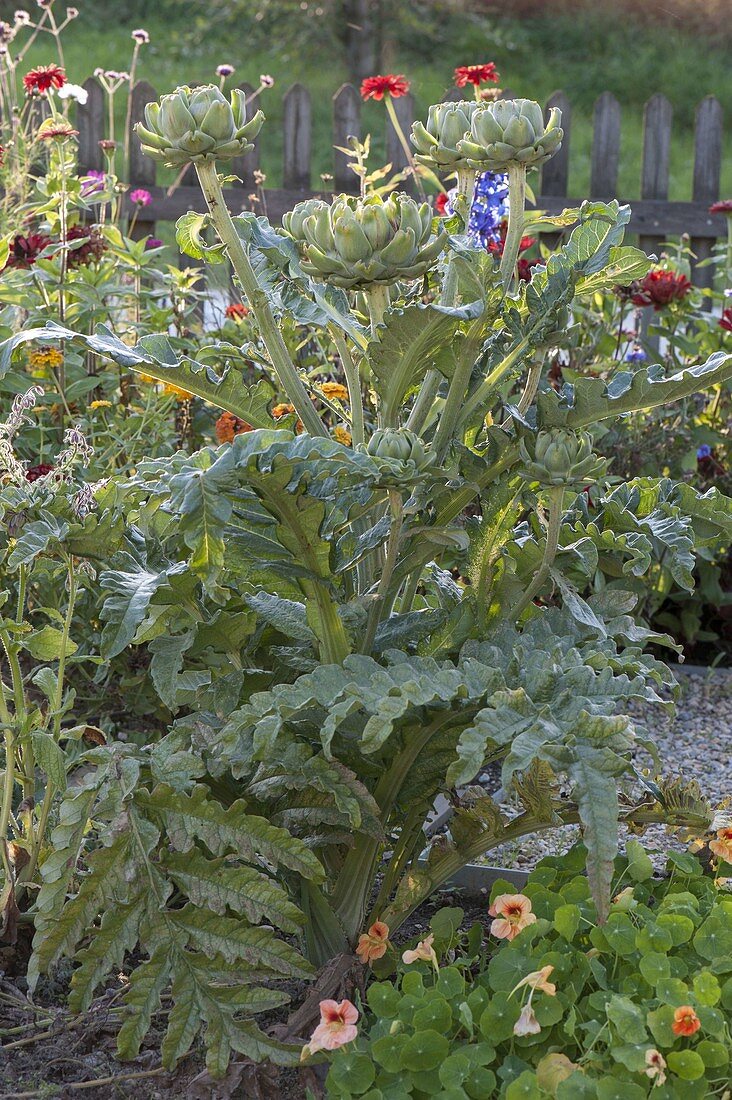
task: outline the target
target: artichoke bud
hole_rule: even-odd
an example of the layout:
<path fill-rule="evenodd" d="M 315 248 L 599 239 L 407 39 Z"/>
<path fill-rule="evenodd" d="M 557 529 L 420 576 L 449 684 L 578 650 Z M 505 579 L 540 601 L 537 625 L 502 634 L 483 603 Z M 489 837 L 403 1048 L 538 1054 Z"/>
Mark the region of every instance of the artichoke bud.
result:
<path fill-rule="evenodd" d="M 238 89 L 233 91 L 229 101 L 214 84 L 197 88 L 179 87 L 174 93 L 163 96 L 159 103 L 149 103 L 145 109 L 145 124 L 137 123 L 136 130 L 144 153 L 172 167 L 179 167 L 198 160 L 211 161 L 218 159 L 228 159 L 245 154 L 253 148 L 251 141 L 258 133 L 265 118 L 260 110 L 248 121 L 245 97 Z"/>
<path fill-rule="evenodd" d="M 407 429 L 382 428 L 376 430 L 368 442 L 366 450 L 371 457 L 406 462 L 411 461 L 420 469 L 429 462 L 429 457 L 426 455 L 422 441 L 416 434 Z"/>
<path fill-rule="evenodd" d="M 432 216 L 428 204 L 419 205 L 406 194 L 393 194 L 385 198 L 373 193 L 365 198 L 348 195 L 336 196 L 331 205 L 316 199 L 298 205 L 282 219 L 282 232 L 293 239 L 300 253 L 303 270 L 316 279 L 349 289 L 367 290 L 374 285 L 388 285 L 400 279 L 420 277 L 426 273 L 446 244 L 447 234 L 441 229 L 437 235 L 432 235 Z"/>
<path fill-rule="evenodd" d="M 457 145 L 457 151 L 477 170 L 505 171 L 509 165 L 516 164 L 534 167 L 549 159 L 560 149 L 563 135 L 559 108 L 551 108 L 549 119 L 546 123 L 539 103 L 524 99 L 511 100 L 500 100 L 485 104 L 476 104 L 477 108 L 472 114 L 470 132 Z"/>
<path fill-rule="evenodd" d="M 539 431 L 536 436 L 522 439 L 519 446 L 520 456 L 525 476 L 546 486 L 569 486 L 576 484 L 585 485 L 595 480 L 604 471 L 604 461 L 592 452 L 592 439 L 584 432 L 577 433 L 567 429 L 554 428 Z"/>
<path fill-rule="evenodd" d="M 426 126 L 421 122 L 415 122 L 412 127 L 411 142 L 417 151 L 414 158 L 418 161 L 437 171 L 457 170 L 469 167 L 467 160 L 458 150 L 458 143 L 469 134 L 473 116 L 481 105 L 474 101 L 460 101 L 432 105 L 429 109 Z"/>

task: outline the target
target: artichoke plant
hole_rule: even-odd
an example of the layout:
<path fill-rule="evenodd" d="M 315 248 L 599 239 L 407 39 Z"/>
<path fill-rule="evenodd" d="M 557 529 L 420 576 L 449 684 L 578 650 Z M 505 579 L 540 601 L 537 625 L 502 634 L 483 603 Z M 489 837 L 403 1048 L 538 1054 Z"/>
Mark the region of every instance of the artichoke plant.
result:
<path fill-rule="evenodd" d="M 472 115 L 470 133 L 457 143 L 457 151 L 477 170 L 506 171 L 512 164 L 533 168 L 550 159 L 561 147 L 563 131 L 560 125 L 561 113 L 558 108 L 551 108 L 549 119 L 545 124 L 542 107 L 534 101 L 523 99 L 500 100 L 482 105 Z"/>
<path fill-rule="evenodd" d="M 407 429 L 380 428 L 375 431 L 369 440 L 366 451 L 373 458 L 396 460 L 404 462 L 411 461 L 420 469 L 428 462 L 428 457 L 425 452 L 423 444 L 419 436 Z"/>
<path fill-rule="evenodd" d="M 138 122 L 136 129 L 144 153 L 171 167 L 180 167 L 192 162 L 212 162 L 217 159 L 230 159 L 250 151 L 253 147 L 251 141 L 258 134 L 265 117 L 260 110 L 248 121 L 245 94 L 239 89 L 232 89 L 230 101 L 214 84 L 192 89 L 185 86 L 177 88 L 174 93 L 163 96 L 159 102 L 149 103 L 145 109 L 146 126 Z"/>
<path fill-rule="evenodd" d="M 437 171 L 455 171 L 469 168 L 467 157 L 457 150 L 458 143 L 470 133 L 472 119 L 476 112 L 481 109 L 481 105 L 473 100 L 441 103 L 430 106 L 426 125 L 417 120 L 412 127 L 411 141 L 416 150 L 415 160 Z"/>
<path fill-rule="evenodd" d="M 332 204 L 311 199 L 299 204 L 282 219 L 283 232 L 295 241 L 301 254 L 303 269 L 314 278 L 348 289 L 368 290 L 375 286 L 387 286 L 401 279 L 413 279 L 425 274 L 445 246 L 448 234 L 443 230 L 432 236 L 432 212 L 427 203 L 419 204 L 405 194 L 394 193 L 384 198 L 376 193 L 362 198 L 344 194 L 335 198 Z"/>
<path fill-rule="evenodd" d="M 569 486 L 575 483 L 587 484 L 597 478 L 604 468 L 604 463 L 592 450 L 592 441 L 587 433 L 558 428 L 540 430 L 535 437 L 521 440 L 519 450 L 525 476 L 546 486 Z"/>

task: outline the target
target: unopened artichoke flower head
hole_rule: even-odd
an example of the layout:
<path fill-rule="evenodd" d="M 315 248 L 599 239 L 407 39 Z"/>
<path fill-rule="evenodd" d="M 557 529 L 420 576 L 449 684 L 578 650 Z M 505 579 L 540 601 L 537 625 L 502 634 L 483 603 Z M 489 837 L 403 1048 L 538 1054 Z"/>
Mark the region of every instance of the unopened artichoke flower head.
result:
<path fill-rule="evenodd" d="M 248 121 L 245 93 L 238 89 L 232 89 L 229 100 L 217 86 L 208 85 L 193 89 L 183 86 L 145 107 L 145 124 L 138 123 L 136 129 L 144 153 L 171 167 L 180 167 L 192 162 L 223 160 L 242 155 L 253 148 L 252 141 L 260 131 L 265 116 L 259 111 Z"/>
<path fill-rule="evenodd" d="M 560 148 L 564 134 L 561 125 L 561 113 L 558 108 L 552 108 L 546 123 L 541 106 L 536 102 L 525 99 L 500 100 L 480 106 L 472 114 L 470 132 L 457 143 L 457 150 L 477 170 L 505 171 L 512 164 L 535 167 L 550 159 Z"/>
<path fill-rule="evenodd" d="M 411 142 L 416 149 L 415 160 L 437 171 L 453 171 L 469 167 L 467 157 L 458 150 L 458 143 L 470 135 L 472 119 L 476 112 L 482 109 L 480 103 L 462 100 L 457 102 L 445 102 L 430 106 L 426 125 L 419 121 L 414 122 L 412 127 Z"/>
<path fill-rule="evenodd" d="M 303 269 L 314 278 L 348 289 L 365 289 L 377 285 L 389 285 L 401 279 L 414 279 L 424 275 L 445 247 L 447 236 L 444 230 L 432 234 L 432 213 L 427 203 L 420 204 L 405 194 L 394 193 L 385 198 L 373 193 L 363 198 L 349 195 L 338 195 L 331 204 L 321 200 L 305 200 L 283 217 L 282 231 L 294 240 L 300 251 Z"/>

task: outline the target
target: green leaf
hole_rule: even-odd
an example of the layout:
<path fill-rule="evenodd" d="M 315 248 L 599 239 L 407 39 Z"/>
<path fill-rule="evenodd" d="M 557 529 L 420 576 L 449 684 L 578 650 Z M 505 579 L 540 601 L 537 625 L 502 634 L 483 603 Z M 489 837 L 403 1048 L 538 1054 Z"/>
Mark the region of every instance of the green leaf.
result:
<path fill-rule="evenodd" d="M 44 771 L 49 780 L 58 791 L 63 793 L 66 789 L 66 763 L 64 753 L 52 735 L 42 730 L 35 730 L 32 734 L 32 740 L 35 757 L 38 764 Z"/>
<path fill-rule="evenodd" d="M 225 246 L 221 244 L 212 246 L 208 244 L 203 236 L 203 232 L 210 225 L 210 216 L 189 211 L 178 219 L 176 223 L 176 242 L 181 252 L 195 259 L 214 264 L 226 262 Z"/>
<path fill-rule="evenodd" d="M 46 662 L 58 660 L 63 656 L 67 657 L 77 651 L 78 645 L 69 638 L 64 639 L 64 632 L 57 628 L 47 625 L 25 637 L 23 641 L 24 646 L 35 660 Z"/>

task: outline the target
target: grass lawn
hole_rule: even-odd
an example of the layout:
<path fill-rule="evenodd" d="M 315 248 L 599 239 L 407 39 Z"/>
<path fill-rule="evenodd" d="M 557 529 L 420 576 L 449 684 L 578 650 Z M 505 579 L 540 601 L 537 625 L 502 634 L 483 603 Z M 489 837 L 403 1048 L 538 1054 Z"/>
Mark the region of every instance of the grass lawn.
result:
<path fill-rule="evenodd" d="M 400 48 L 388 67 L 404 73 L 411 79 L 419 113 L 446 92 L 455 65 L 492 59 L 498 64 L 502 85 L 518 95 L 544 100 L 561 87 L 572 101 L 570 194 L 576 198 L 588 194 L 593 102 L 606 88 L 617 96 L 623 109 L 619 196 L 630 199 L 639 197 L 643 102 L 656 91 L 667 95 L 674 107 L 670 192 L 671 199 L 688 200 L 691 196 L 694 108 L 703 95 L 715 94 L 723 105 L 728 127 L 732 126 L 732 67 L 726 50 L 707 39 L 696 39 L 666 27 L 652 30 L 612 13 L 612 5 L 599 6 L 583 15 L 546 14 L 525 20 L 505 19 L 477 22 L 455 17 L 442 41 L 425 58 L 423 50 Z M 262 135 L 262 165 L 272 187 L 279 183 L 281 168 L 281 103 L 283 91 L 296 80 L 305 84 L 313 95 L 313 185 L 317 185 L 319 173 L 331 171 L 330 99 L 347 74 L 338 57 L 324 59 L 316 49 L 256 48 L 248 38 L 244 19 L 236 33 L 219 26 L 193 34 L 188 4 L 181 3 L 180 15 L 163 21 L 154 15 L 141 21 L 151 34 L 151 44 L 143 49 L 138 73 L 163 93 L 179 83 L 212 80 L 216 65 L 226 60 L 237 66 L 237 78 L 256 84 L 261 71 L 274 75 L 276 87 L 264 95 L 262 105 L 268 119 Z M 97 66 L 119 69 L 129 66 L 130 30 L 140 22 L 139 17 L 126 17 L 122 6 L 118 23 L 98 27 L 84 17 L 83 6 L 80 18 L 65 31 L 64 48 L 69 79 L 81 83 Z M 364 125 L 374 133 L 374 165 L 382 159 L 383 106 L 371 103 L 364 107 Z M 723 170 L 722 196 L 732 195 L 732 158 L 727 157 Z M 36 63 L 51 60 L 48 45 L 35 47 L 31 60 Z"/>

